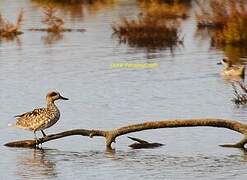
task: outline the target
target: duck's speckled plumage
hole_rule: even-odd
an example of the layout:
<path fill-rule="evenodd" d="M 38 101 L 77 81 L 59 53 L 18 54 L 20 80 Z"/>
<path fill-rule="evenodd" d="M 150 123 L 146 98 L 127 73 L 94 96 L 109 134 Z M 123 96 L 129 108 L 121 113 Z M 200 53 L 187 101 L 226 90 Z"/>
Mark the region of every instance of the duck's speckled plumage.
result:
<path fill-rule="evenodd" d="M 52 126 L 53 125 L 59 120 L 60 116 L 60 112 L 56 105 L 55 105 L 54 101 L 59 99 L 68 100 L 68 99 L 63 97 L 57 92 L 49 92 L 46 97 L 47 108 L 42 108 L 34 109 L 33 111 L 24 113 L 24 114 L 19 115 L 15 116 L 17 119 L 15 126 L 16 127 L 32 131 L 35 133 L 37 131 L 41 130 L 41 131 Z"/>
<path fill-rule="evenodd" d="M 50 105 L 45 108 L 34 109 L 32 112 L 28 112 L 21 115 L 15 116 L 17 117 L 16 126 L 21 128 L 33 131 L 43 130 L 50 127 L 58 121 L 60 117 L 60 113 L 57 107 L 56 107 L 55 104 L 51 105 Z"/>

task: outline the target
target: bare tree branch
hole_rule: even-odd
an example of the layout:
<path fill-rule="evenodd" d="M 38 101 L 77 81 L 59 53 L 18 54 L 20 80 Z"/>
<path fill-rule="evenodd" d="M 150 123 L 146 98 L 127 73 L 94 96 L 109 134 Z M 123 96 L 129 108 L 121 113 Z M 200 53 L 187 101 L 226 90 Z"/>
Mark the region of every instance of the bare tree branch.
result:
<path fill-rule="evenodd" d="M 94 130 L 78 129 L 74 129 L 76 130 L 71 130 L 55 134 L 48 135 L 44 137 L 40 138 L 36 141 L 37 140 L 28 140 L 16 141 L 5 144 L 5 146 L 12 147 L 27 147 L 32 148 L 37 146 L 40 144 L 53 140 L 69 136 L 78 135 L 91 137 L 96 136 L 100 136 L 105 137 L 107 132 L 98 130 Z"/>
<path fill-rule="evenodd" d="M 245 136 L 242 140 L 235 144 L 231 144 L 219 145 L 222 147 L 227 147 L 240 148 L 245 149 L 245 144 L 247 143 L 247 139 Z"/>
<path fill-rule="evenodd" d="M 99 130 L 95 130 L 77 129 L 63 132 L 56 134 L 52 134 L 39 139 L 38 139 L 37 143 L 35 140 L 27 140 L 11 142 L 4 145 L 10 147 L 35 147 L 42 143 L 61 138 L 74 135 L 88 136 L 91 137 L 98 136 L 105 137 L 106 143 L 106 148 L 111 148 L 111 143 L 116 141 L 114 140 L 119 136 L 134 132 L 153 129 L 164 128 L 190 127 L 202 126 L 206 126 L 222 128 L 226 128 L 240 133 L 244 135 L 244 139 L 238 143 L 233 145 L 222 145 L 225 147 L 233 147 L 244 148 L 245 143 L 247 143 L 247 125 L 237 121 L 231 120 L 220 119 L 210 118 L 203 118 L 201 119 L 178 119 L 158 121 L 146 122 L 138 124 L 131 125 L 125 126 L 111 130 L 107 131 Z"/>

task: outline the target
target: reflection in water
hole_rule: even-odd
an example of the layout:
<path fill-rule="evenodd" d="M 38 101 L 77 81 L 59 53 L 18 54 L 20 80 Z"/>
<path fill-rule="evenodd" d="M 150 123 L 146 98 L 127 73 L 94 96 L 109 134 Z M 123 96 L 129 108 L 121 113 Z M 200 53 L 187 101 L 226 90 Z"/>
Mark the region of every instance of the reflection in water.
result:
<path fill-rule="evenodd" d="M 247 50 L 246 52 L 247 47 L 245 46 L 237 46 L 228 45 L 224 46 L 219 46 L 215 47 L 218 48 L 224 51 L 225 55 L 229 57 L 229 59 L 233 60 L 235 64 L 236 63 L 241 64 L 245 64 L 244 59 L 241 58 L 246 57 L 247 57 Z"/>
<path fill-rule="evenodd" d="M 122 153 L 117 155 L 113 160 L 116 166 L 123 171 L 127 172 L 130 174 L 134 173 L 138 174 L 142 174 L 143 177 L 148 178 L 157 177 L 162 178 L 175 177 L 171 174 L 177 174 L 192 173 L 193 170 L 193 177 L 216 177 L 216 176 L 224 178 L 234 176 L 235 172 L 230 170 L 234 169 L 236 170 L 242 166 L 246 166 L 246 155 L 243 156 L 239 155 L 232 155 L 220 157 L 216 156 L 205 156 L 201 155 L 187 156 L 178 156 L 162 155 L 144 154 L 135 151 L 135 153 Z M 127 165 L 124 167 L 120 167 L 123 163 Z"/>
<path fill-rule="evenodd" d="M 78 19 L 82 19 L 87 11 L 90 14 L 94 14 L 104 8 L 109 6 L 113 6 L 114 4 L 114 0 L 77 0 L 73 1 L 49 0 L 31 0 L 31 2 L 33 2 L 37 4 L 38 6 L 35 7 L 45 6 L 50 5 L 55 7 L 61 10 L 62 14 L 66 16 L 66 15 L 70 17 L 72 21 L 73 20 Z"/>
<path fill-rule="evenodd" d="M 89 0 L 88 3 L 87 2 L 84 6 L 86 10 L 87 9 L 89 13 L 90 14 L 94 14 L 101 10 L 102 9 L 107 7 L 111 7 L 114 6 L 115 0 Z"/>
<path fill-rule="evenodd" d="M 53 44 L 63 39 L 64 37 L 62 33 L 58 33 L 48 32 L 47 35 L 41 37 L 42 40 L 44 44 L 49 45 Z"/>
<path fill-rule="evenodd" d="M 195 39 L 196 39 L 201 42 L 204 43 L 202 42 L 206 42 L 210 40 L 211 41 L 210 37 L 211 31 L 212 30 L 205 28 L 207 29 L 198 29 L 196 30 L 194 35 Z"/>
<path fill-rule="evenodd" d="M 212 31 L 214 30 L 206 29 L 198 29 L 195 33 L 195 35 L 194 35 L 197 40 L 203 43 L 203 42 L 207 41 L 211 41 L 211 46 L 212 48 L 216 48 L 223 51 L 225 55 L 225 56 L 229 57 L 229 58 L 233 63 L 234 64 L 246 64 L 247 51 L 246 52 L 247 46 L 243 46 L 225 45 L 213 45 L 211 37 L 214 32 Z"/>
<path fill-rule="evenodd" d="M 30 178 L 34 179 L 37 177 L 41 179 L 57 178 L 61 178 L 65 175 L 68 177 L 79 177 L 83 174 L 88 178 L 93 177 L 93 178 L 101 176 L 107 178 L 111 173 L 117 172 L 116 176 L 126 175 L 130 176 L 150 178 L 154 176 L 162 178 L 174 177 L 174 174 L 188 173 L 193 174 L 193 177 L 200 177 L 205 176 L 210 177 L 214 177 L 218 176 L 224 178 L 235 175 L 232 169 L 238 170 L 238 173 L 247 166 L 246 156 L 246 152 L 242 155 L 238 153 L 234 154 L 219 156 L 210 156 L 197 154 L 189 155 L 170 155 L 157 153 L 157 151 L 136 150 L 107 152 L 101 151 L 89 151 L 79 152 L 63 151 L 47 149 L 42 150 L 38 149 L 36 150 L 31 150 L 33 154 L 29 154 L 30 150 L 26 151 L 28 155 L 23 155 L 18 159 L 17 166 L 17 176 L 21 178 L 30 179 Z M 56 165 L 52 159 L 56 159 L 59 163 Z"/>
<path fill-rule="evenodd" d="M 57 175 L 55 168 L 55 166 L 56 166 L 54 162 L 52 162 L 49 156 L 49 150 L 37 149 L 31 149 L 25 155 L 21 154 L 22 155 L 21 157 L 17 157 L 17 170 L 16 175 L 20 177 L 27 178 L 33 178 L 37 177 L 47 179 L 52 177 L 56 177 Z M 33 153 L 29 154 L 31 150 L 32 152 Z"/>
<path fill-rule="evenodd" d="M 210 0 L 212 1 L 200 1 L 196 3 L 195 10 L 196 8 L 199 10 L 195 14 L 195 18 L 197 21 L 197 29 L 196 36 L 205 37 L 210 38 L 211 42 L 211 46 L 224 51 L 224 54 L 227 56 L 235 63 L 243 64 L 240 58 L 247 56 L 246 45 L 246 34 L 245 36 L 246 30 L 246 12 L 247 10 L 246 1 L 224 1 L 222 0 L 216 1 Z"/>
<path fill-rule="evenodd" d="M 6 38 L 0 38 L 0 46 L 2 42 L 3 43 L 7 43 L 9 42 L 13 43 L 14 42 L 17 46 L 18 47 L 20 48 L 22 45 L 22 43 L 19 37 L 17 36 L 12 37 L 14 36 Z"/>

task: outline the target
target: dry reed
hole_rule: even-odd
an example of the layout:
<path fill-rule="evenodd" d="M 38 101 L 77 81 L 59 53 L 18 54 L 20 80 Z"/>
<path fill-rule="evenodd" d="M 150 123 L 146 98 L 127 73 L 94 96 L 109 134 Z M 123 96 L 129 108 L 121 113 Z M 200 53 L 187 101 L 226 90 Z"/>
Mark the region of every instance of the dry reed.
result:
<path fill-rule="evenodd" d="M 20 34 L 22 34 L 22 32 L 20 31 L 22 20 L 23 22 L 23 12 L 24 14 L 23 10 L 20 10 L 19 14 L 18 15 L 15 23 L 12 23 L 8 21 L 0 14 L 0 39 L 1 37 L 4 38 L 12 38 Z"/>
<path fill-rule="evenodd" d="M 42 31 L 50 33 L 57 34 L 63 32 L 83 32 L 86 30 L 84 29 L 76 29 L 64 28 L 64 20 L 56 15 L 57 13 L 57 9 L 53 6 L 47 6 L 43 8 L 43 11 L 45 15 L 42 20 L 41 22 L 46 25 L 47 25 L 47 28 L 32 28 L 28 30 L 33 31 Z"/>
<path fill-rule="evenodd" d="M 151 49 L 155 49 L 172 48 L 177 45 L 182 43 L 182 39 L 180 38 L 180 34 L 179 30 L 180 22 L 176 19 L 181 18 L 179 19 L 187 17 L 185 10 L 179 11 L 179 9 L 182 9 L 180 5 L 171 5 L 163 4 L 152 1 L 151 3 L 147 4 L 142 4 L 141 7 L 143 9 L 143 13 L 139 15 L 136 20 L 129 20 L 126 18 L 122 18 L 119 23 L 112 24 L 113 35 L 118 37 L 120 43 L 127 43 L 131 46 L 138 47 L 146 47 Z"/>
<path fill-rule="evenodd" d="M 197 22 L 197 28 L 213 28 L 215 29 L 212 35 L 212 41 L 214 45 L 220 44 L 226 45 L 224 44 L 241 45 L 247 45 L 247 11 L 246 0 L 241 0 L 237 1 L 233 0 L 210 0 L 208 8 L 199 3 L 198 2 L 199 10 L 196 14 Z"/>
<path fill-rule="evenodd" d="M 57 9 L 52 6 L 48 6 L 44 8 L 44 13 L 45 15 L 42 21 L 42 23 L 46 24 L 48 26 L 47 31 L 49 32 L 58 33 L 62 31 L 63 31 L 64 27 L 63 28 L 64 23 L 63 19 L 57 16 L 56 15 Z"/>

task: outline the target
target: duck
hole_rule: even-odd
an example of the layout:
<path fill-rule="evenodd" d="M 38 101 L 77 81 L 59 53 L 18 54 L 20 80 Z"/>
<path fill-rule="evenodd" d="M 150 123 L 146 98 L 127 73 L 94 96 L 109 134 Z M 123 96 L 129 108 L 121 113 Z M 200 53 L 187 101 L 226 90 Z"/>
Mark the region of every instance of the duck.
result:
<path fill-rule="evenodd" d="M 222 64 L 223 66 L 223 67 L 220 73 L 223 76 L 227 76 L 225 77 L 234 76 L 238 76 L 243 78 L 245 74 L 245 66 L 243 65 L 236 66 L 236 65 L 233 66 L 231 61 L 230 61 L 228 57 L 224 57 L 218 64 Z"/>
<path fill-rule="evenodd" d="M 60 116 L 60 112 L 55 103 L 56 100 L 68 100 L 68 98 L 61 96 L 59 92 L 53 91 L 51 91 L 47 93 L 46 98 L 46 108 L 39 108 L 33 110 L 33 111 L 22 113 L 24 114 L 16 115 L 16 120 L 15 124 L 9 126 L 11 126 L 31 131 L 34 133 L 34 138 L 37 142 L 36 132 L 40 130 L 43 135 L 44 138 L 46 135 L 44 131 L 46 129 L 52 126 L 59 120 Z"/>

